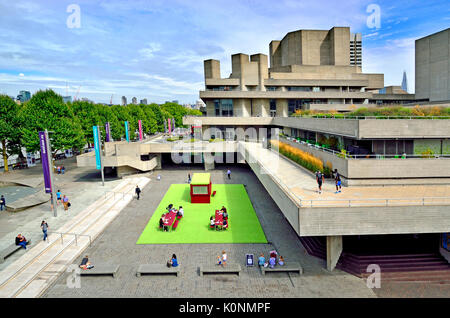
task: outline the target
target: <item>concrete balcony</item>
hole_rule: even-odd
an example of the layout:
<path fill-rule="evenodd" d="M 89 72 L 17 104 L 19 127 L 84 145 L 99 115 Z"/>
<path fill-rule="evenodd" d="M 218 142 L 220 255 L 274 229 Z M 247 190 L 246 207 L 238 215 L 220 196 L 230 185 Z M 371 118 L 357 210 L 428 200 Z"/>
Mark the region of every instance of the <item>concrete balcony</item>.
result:
<path fill-rule="evenodd" d="M 224 125 L 233 126 L 248 125 L 252 126 L 259 125 L 271 125 L 274 117 L 203 117 L 187 116 L 183 118 L 183 125 L 194 125 L 199 123 L 203 126 L 219 126 Z"/>
<path fill-rule="evenodd" d="M 237 99 L 244 98 L 267 99 L 323 99 L 327 98 L 340 99 L 348 98 L 359 99 L 368 99 L 372 98 L 372 93 L 368 92 L 342 92 L 338 91 L 320 92 L 291 91 L 211 91 L 200 91 L 200 99 Z"/>

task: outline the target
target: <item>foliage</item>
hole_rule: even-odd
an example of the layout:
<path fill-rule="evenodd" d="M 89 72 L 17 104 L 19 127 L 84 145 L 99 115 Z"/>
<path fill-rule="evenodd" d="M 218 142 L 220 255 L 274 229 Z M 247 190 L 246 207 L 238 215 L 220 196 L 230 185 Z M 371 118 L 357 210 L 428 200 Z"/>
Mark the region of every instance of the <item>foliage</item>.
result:
<path fill-rule="evenodd" d="M 54 156 L 58 150 L 75 149 L 81 149 L 85 144 L 85 136 L 79 118 L 75 116 L 69 106 L 63 102 L 62 97 L 51 90 L 38 91 L 28 102 L 24 104 L 19 113 L 19 117 L 21 124 L 22 142 L 29 152 L 35 152 L 40 150 L 39 136 L 38 135 L 40 131 L 48 130 Z"/>
<path fill-rule="evenodd" d="M 7 162 L 8 157 L 14 154 L 22 155 L 21 150 L 19 117 L 18 116 L 20 107 L 7 95 L 0 95 L 0 139 L 2 150 L 2 156 L 4 160 L 5 166 L 5 171 L 8 171 L 8 167 Z"/>

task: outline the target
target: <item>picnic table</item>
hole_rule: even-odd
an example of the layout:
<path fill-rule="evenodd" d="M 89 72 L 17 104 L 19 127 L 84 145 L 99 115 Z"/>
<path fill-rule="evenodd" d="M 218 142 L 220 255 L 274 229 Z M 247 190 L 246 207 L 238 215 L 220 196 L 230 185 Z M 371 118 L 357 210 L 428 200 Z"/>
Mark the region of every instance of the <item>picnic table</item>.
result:
<path fill-rule="evenodd" d="M 218 226 L 223 226 L 223 214 L 220 210 L 216 210 L 215 213 L 215 224 L 216 230 Z"/>
<path fill-rule="evenodd" d="M 168 226 L 170 228 L 173 224 L 176 219 L 177 215 L 177 211 L 176 210 L 172 210 L 163 217 L 164 226 Z"/>

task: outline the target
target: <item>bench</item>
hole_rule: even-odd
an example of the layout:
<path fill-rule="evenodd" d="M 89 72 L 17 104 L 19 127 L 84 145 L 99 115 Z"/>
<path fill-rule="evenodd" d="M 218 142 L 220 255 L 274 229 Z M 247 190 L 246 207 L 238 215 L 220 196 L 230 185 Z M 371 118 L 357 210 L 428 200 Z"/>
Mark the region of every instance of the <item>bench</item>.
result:
<path fill-rule="evenodd" d="M 4 249 L 5 250 L 0 251 L 0 263 L 2 263 L 4 262 L 6 258 L 10 256 L 23 247 L 19 245 L 11 244 L 11 245 Z"/>
<path fill-rule="evenodd" d="M 174 231 L 177 227 L 179 222 L 178 218 L 177 221 L 176 219 L 173 225 L 172 228 Z"/>
<path fill-rule="evenodd" d="M 290 263 L 285 262 L 285 264 L 281 266 L 277 265 L 273 268 L 261 266 L 261 270 L 263 275 L 267 272 L 298 272 L 300 275 L 303 274 L 303 269 L 298 262 L 288 262 Z"/>
<path fill-rule="evenodd" d="M 94 275 L 111 275 L 115 278 L 117 272 L 119 268 L 119 265 L 95 265 L 94 263 L 94 268 L 84 270 L 80 268 L 80 274 L 81 276 Z"/>
<path fill-rule="evenodd" d="M 241 270 L 241 266 L 238 264 L 228 264 L 224 266 L 220 265 L 200 266 L 199 269 L 200 276 L 203 276 L 204 273 L 211 274 L 216 274 L 233 273 L 237 274 L 239 277 Z"/>
<path fill-rule="evenodd" d="M 180 264 L 176 267 L 169 267 L 168 268 L 166 264 L 143 264 L 139 266 L 135 276 L 139 277 L 145 274 L 174 274 L 178 276 L 180 272 Z"/>

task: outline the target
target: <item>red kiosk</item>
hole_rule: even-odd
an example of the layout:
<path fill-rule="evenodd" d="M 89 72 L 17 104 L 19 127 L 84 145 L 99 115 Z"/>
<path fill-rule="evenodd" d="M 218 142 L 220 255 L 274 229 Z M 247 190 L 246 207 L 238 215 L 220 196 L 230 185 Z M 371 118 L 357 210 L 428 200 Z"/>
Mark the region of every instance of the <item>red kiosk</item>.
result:
<path fill-rule="evenodd" d="M 194 173 L 191 181 L 190 188 L 191 203 L 210 203 L 211 191 L 212 186 L 209 173 Z"/>

